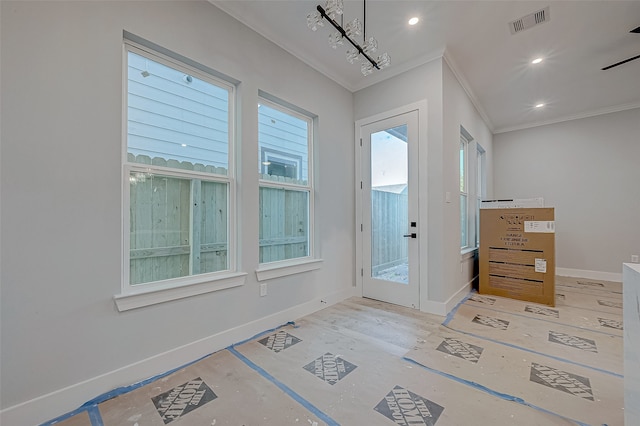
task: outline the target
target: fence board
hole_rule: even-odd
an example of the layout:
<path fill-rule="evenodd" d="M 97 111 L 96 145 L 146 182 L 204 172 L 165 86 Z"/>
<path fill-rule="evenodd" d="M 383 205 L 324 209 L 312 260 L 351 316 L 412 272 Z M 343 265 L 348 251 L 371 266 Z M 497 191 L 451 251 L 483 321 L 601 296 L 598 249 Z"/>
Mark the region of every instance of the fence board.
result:
<path fill-rule="evenodd" d="M 404 263 L 408 261 L 408 244 L 403 235 L 408 232 L 408 211 L 407 194 L 400 194 L 376 190 L 371 190 L 371 237 L 372 241 L 371 254 L 372 271 L 374 275 L 379 271 Z"/>
<path fill-rule="evenodd" d="M 260 187 L 260 216 L 259 239 L 260 262 L 264 263 L 306 256 L 308 252 L 308 193 L 304 191 L 291 190 L 279 188 Z M 278 181 L 289 183 L 294 180 L 278 176 Z"/>

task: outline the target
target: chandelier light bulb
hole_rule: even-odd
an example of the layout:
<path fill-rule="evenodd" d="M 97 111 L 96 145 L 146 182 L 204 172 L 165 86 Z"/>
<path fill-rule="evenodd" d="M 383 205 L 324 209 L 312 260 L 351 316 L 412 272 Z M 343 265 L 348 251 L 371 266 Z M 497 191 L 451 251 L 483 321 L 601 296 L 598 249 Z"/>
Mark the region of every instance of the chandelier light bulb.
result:
<path fill-rule="evenodd" d="M 377 57 L 377 63 L 380 69 L 382 69 L 388 67 L 390 64 L 390 58 L 388 54 L 386 53 L 385 53 Z"/>
<path fill-rule="evenodd" d="M 361 74 L 362 72 L 363 76 L 367 76 L 371 74 L 373 71 L 373 67 L 371 63 L 367 62 L 363 62 L 361 65 Z"/>
<path fill-rule="evenodd" d="M 351 21 L 347 23 L 345 27 L 345 31 L 348 37 L 352 38 L 361 34 L 362 32 L 362 25 L 361 21 L 357 18 L 356 18 Z"/>
<path fill-rule="evenodd" d="M 346 51 L 346 58 L 348 62 L 352 64 L 360 59 L 359 55 L 359 51 L 357 49 L 353 48 Z"/>
<path fill-rule="evenodd" d="M 341 33 L 337 31 L 329 35 L 328 40 L 329 44 L 332 48 L 336 49 L 338 46 L 343 44 L 343 38 Z"/>
<path fill-rule="evenodd" d="M 378 43 L 376 39 L 372 36 L 367 39 L 364 44 L 363 49 L 365 53 L 370 54 L 376 52 L 378 47 Z"/>
<path fill-rule="evenodd" d="M 324 23 L 322 15 L 317 11 L 316 11 L 307 15 L 307 27 L 313 31 L 315 31 L 320 27 L 324 27 Z"/>
<path fill-rule="evenodd" d="M 325 6 L 325 11 L 328 16 L 332 19 L 335 19 L 336 15 L 342 15 L 343 13 L 343 0 L 327 0 Z"/>

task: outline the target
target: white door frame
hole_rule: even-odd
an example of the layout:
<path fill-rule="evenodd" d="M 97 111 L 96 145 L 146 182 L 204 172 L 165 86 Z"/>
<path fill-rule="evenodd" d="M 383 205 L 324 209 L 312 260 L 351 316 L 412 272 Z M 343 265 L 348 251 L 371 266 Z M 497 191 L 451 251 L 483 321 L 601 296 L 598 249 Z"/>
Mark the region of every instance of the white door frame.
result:
<path fill-rule="evenodd" d="M 423 306 L 423 302 L 428 301 L 427 275 L 428 271 L 427 232 L 428 227 L 427 214 L 427 101 L 423 100 L 355 121 L 354 141 L 355 153 L 355 184 L 356 206 L 355 222 L 356 238 L 356 258 L 355 279 L 356 294 L 362 296 L 363 292 L 363 238 L 362 234 L 363 220 L 362 182 L 363 182 L 362 170 L 361 127 L 392 117 L 414 111 L 418 111 L 418 141 L 419 163 L 423 166 L 418 169 L 417 189 L 418 193 L 418 220 L 422 235 L 418 242 L 419 246 L 420 271 L 419 276 L 419 308 Z"/>

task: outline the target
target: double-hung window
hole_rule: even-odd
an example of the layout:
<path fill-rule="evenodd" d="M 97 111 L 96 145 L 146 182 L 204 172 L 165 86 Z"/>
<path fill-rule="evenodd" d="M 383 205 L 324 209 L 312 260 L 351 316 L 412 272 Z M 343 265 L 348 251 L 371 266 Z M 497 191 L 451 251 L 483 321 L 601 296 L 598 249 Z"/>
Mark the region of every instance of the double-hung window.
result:
<path fill-rule="evenodd" d="M 187 287 L 193 284 L 201 284 L 198 293 L 239 285 L 237 281 L 220 283 L 232 276 L 236 269 L 234 215 L 235 183 L 233 166 L 234 86 L 194 66 L 144 47 L 126 43 L 126 117 L 125 152 L 123 156 L 123 195 L 124 235 L 123 296 Z M 203 283 L 217 281 L 218 288 L 201 289 Z"/>
<path fill-rule="evenodd" d="M 469 230 L 468 211 L 468 203 L 469 199 L 468 188 L 468 149 L 469 141 L 461 134 L 460 141 L 459 168 L 460 198 L 460 212 L 461 248 L 465 248 L 469 246 L 468 239 Z"/>
<path fill-rule="evenodd" d="M 259 261 L 262 266 L 297 262 L 313 258 L 313 195 L 312 151 L 313 119 L 308 115 L 262 97 L 258 106 L 259 182 Z"/>

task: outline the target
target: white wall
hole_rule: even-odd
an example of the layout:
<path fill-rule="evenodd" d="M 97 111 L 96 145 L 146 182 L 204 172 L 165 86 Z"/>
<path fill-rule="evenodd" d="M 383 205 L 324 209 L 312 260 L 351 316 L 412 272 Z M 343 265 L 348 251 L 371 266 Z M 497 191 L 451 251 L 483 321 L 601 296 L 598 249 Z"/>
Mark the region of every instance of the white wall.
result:
<path fill-rule="evenodd" d="M 354 160 L 353 143 L 353 95 L 206 2 L 1 2 L 1 42 L 2 64 L 1 190 L 2 196 L 1 322 L 2 424 L 28 424 L 50 419 L 113 387 L 129 384 L 219 349 L 215 336 L 231 331 L 227 338 L 245 339 L 250 330 L 260 331 L 324 306 L 320 300 L 335 301 L 352 293 L 354 256 Z M 239 80 L 239 176 L 240 269 L 249 273 L 245 286 L 119 313 L 115 309 L 112 297 L 121 291 L 121 149 L 122 143 L 123 29 Z M 259 89 L 314 113 L 319 116 L 317 204 L 318 235 L 324 264 L 320 270 L 268 281 L 269 295 L 260 299 L 254 271 L 258 265 L 257 106 Z M 155 356 L 148 368 L 133 364 Z"/>
<path fill-rule="evenodd" d="M 556 266 L 587 277 L 593 271 L 621 276 L 622 263 L 630 261 L 630 254 L 640 254 L 640 144 L 638 140 L 640 133 L 640 108 L 625 111 L 494 135 L 494 181 L 496 198 L 523 198 L 543 196 L 547 207 L 555 207 L 556 229 Z"/>
<path fill-rule="evenodd" d="M 459 297 L 466 294 L 467 282 L 460 263 L 459 175 L 458 166 L 460 124 L 480 140 L 487 151 L 488 167 L 491 168 L 492 142 L 491 133 L 473 106 L 470 100 L 444 60 L 437 59 L 400 75 L 354 93 L 355 120 L 363 119 L 423 100 L 428 101 L 427 134 L 420 136 L 420 164 L 424 166 L 419 169 L 420 207 L 419 235 L 427 237 L 420 240 L 420 300 L 421 310 L 437 313 L 445 313 L 453 307 Z M 445 203 L 445 192 L 451 193 L 451 203 Z"/>
<path fill-rule="evenodd" d="M 446 277 L 459 277 L 458 280 L 444 280 L 445 290 L 444 295 L 452 295 L 473 280 L 479 271 L 477 267 L 477 257 L 464 256 L 460 259 L 460 200 L 459 153 L 461 125 L 473 138 L 468 149 L 469 166 L 468 172 L 469 176 L 476 176 L 475 152 L 478 144 L 485 150 L 486 187 L 488 199 L 493 191 L 492 167 L 493 147 L 493 135 L 475 108 L 445 59 L 443 67 L 444 105 L 444 143 L 446 147 L 443 167 L 445 192 L 451 192 L 451 203 L 444 203 L 444 228 L 449 230 L 453 237 L 445 238 L 445 252 L 451 255 L 445 259 Z M 469 186 L 469 204 L 475 198 L 476 189 Z M 476 220 L 470 216 L 469 220 L 473 222 Z M 458 233 L 453 234 L 455 229 Z"/>

